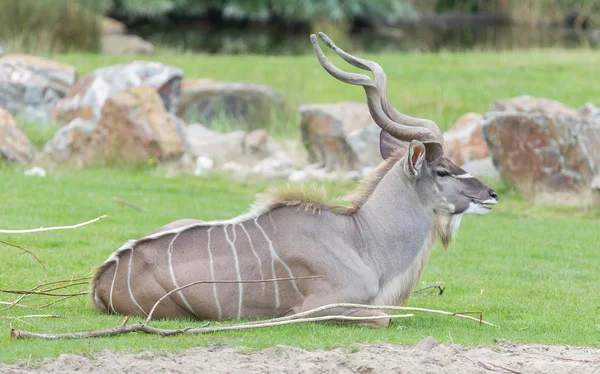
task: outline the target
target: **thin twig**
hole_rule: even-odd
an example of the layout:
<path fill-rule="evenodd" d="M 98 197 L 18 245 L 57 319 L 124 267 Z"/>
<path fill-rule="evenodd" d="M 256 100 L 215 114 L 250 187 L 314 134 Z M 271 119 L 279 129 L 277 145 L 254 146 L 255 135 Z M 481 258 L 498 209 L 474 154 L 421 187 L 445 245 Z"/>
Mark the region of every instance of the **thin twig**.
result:
<path fill-rule="evenodd" d="M 23 308 L 34 309 L 39 309 L 36 307 L 34 307 L 22 305 L 13 304 L 13 302 L 10 302 L 0 301 L 0 305 L 9 305 L 10 307 L 15 306 Z M 0 309 L 0 311 L 4 311 L 6 309 Z"/>
<path fill-rule="evenodd" d="M 0 316 L 1 319 L 13 319 L 32 318 L 67 318 L 66 316 L 52 315 L 25 315 L 23 316 L 18 316 L 14 317 L 8 316 Z"/>
<path fill-rule="evenodd" d="M 4 290 L 8 293 L 18 294 L 22 295 L 15 300 L 9 303 L 1 303 L 9 306 L 0 309 L 0 311 L 4 311 L 18 305 L 25 298 L 31 295 L 38 295 L 40 294 L 45 296 L 60 297 L 60 299 L 54 302 L 42 306 L 37 308 L 42 308 L 71 297 L 79 296 L 83 294 L 83 290 L 81 294 L 68 294 L 64 295 L 56 294 L 50 294 L 51 291 L 67 288 L 71 286 L 87 284 L 84 280 L 90 279 L 92 277 L 83 277 L 79 278 L 72 278 L 68 280 L 62 280 L 43 283 L 37 285 L 28 291 L 18 290 Z M 58 284 L 62 284 L 62 286 L 50 288 L 43 288 L 44 287 Z M 69 282 L 71 282 L 66 285 L 63 284 Z M 43 293 L 40 293 L 40 288 Z"/>
<path fill-rule="evenodd" d="M 73 225 L 68 226 L 64 226 L 48 227 L 47 228 L 41 227 L 36 229 L 14 230 L 0 230 L 0 234 L 19 234 L 32 233 L 50 231 L 70 229 L 76 229 L 81 227 L 98 221 L 107 217 L 107 215 L 103 215 L 96 218 L 85 222 Z"/>
<path fill-rule="evenodd" d="M 485 324 L 489 326 L 496 327 L 495 325 L 486 321 L 466 315 L 463 313 L 457 313 L 431 309 L 413 307 L 391 306 L 368 305 L 348 303 L 339 303 L 335 304 L 331 304 L 323 306 L 307 311 L 284 317 L 276 318 L 268 321 L 282 321 L 306 316 L 327 310 L 337 308 L 350 308 L 359 309 L 382 310 L 391 310 L 415 312 L 420 312 L 438 314 L 468 319 L 479 322 L 481 324 Z M 260 323 L 263 321 L 258 321 L 254 322 L 249 322 L 249 324 L 256 323 Z"/>
<path fill-rule="evenodd" d="M 33 257 L 44 269 L 46 272 L 46 268 L 45 265 L 32 251 L 25 248 L 21 246 L 7 242 L 6 241 L 0 240 L 0 243 L 19 249 L 27 253 Z"/>
<path fill-rule="evenodd" d="M 113 197 L 113 201 L 114 201 L 118 203 L 122 206 L 127 206 L 135 210 L 142 212 L 147 212 L 147 210 L 134 204 L 128 202 L 122 199 L 117 197 Z"/>
<path fill-rule="evenodd" d="M 437 296 L 441 296 L 445 290 L 445 289 L 446 288 L 442 287 L 443 283 L 438 283 L 440 284 L 435 284 L 426 286 L 416 290 L 412 291 L 412 293 L 416 294 L 426 290 L 434 288 L 439 290 Z"/>
<path fill-rule="evenodd" d="M 69 294 L 57 294 L 50 292 L 41 291 L 19 290 L 0 289 L 0 293 L 4 293 L 24 295 L 40 295 L 58 297 L 71 297 L 83 295 L 87 295 L 89 291 L 82 291 Z"/>

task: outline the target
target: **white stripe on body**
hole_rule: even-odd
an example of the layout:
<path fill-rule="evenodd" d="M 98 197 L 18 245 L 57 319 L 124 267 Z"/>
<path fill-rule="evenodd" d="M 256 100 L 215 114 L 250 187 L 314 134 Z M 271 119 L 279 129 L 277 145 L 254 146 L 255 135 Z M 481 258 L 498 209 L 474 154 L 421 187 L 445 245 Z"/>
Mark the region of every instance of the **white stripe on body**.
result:
<path fill-rule="evenodd" d="M 262 262 L 260 258 L 260 257 L 255 249 L 250 236 L 248 232 L 244 226 L 241 222 L 240 225 L 246 236 L 249 242 L 252 251 L 258 263 L 258 267 L 260 275 L 261 280 L 265 279 L 262 268 Z M 262 290 L 262 294 L 264 295 L 266 286 L 265 282 L 261 282 Z"/>
<path fill-rule="evenodd" d="M 273 278 L 277 278 L 275 271 L 275 260 L 282 264 L 288 273 L 290 278 L 295 278 L 291 270 L 287 264 L 281 260 L 276 251 L 271 240 L 263 229 L 258 223 L 256 218 L 253 220 L 258 229 L 260 230 L 268 244 L 271 256 L 271 267 L 273 275 Z M 275 288 L 276 304 L 276 308 L 279 308 L 280 302 L 278 282 L 274 282 Z M 295 280 L 291 280 L 294 289 L 300 296 L 304 297 L 298 288 Z"/>
<path fill-rule="evenodd" d="M 171 280 L 173 283 L 175 289 L 180 287 L 176 279 L 172 262 L 172 256 L 173 246 L 175 241 L 181 233 L 177 233 L 170 242 L 168 248 L 168 264 Z M 188 302 L 181 290 L 176 292 L 185 305 L 189 312 L 198 318 L 198 315 L 194 311 Z"/>
<path fill-rule="evenodd" d="M 208 249 L 210 268 L 212 282 L 213 281 L 215 280 L 214 269 L 214 265 L 211 247 L 211 243 L 210 236 L 211 232 L 214 227 L 210 227 L 207 232 L 208 238 L 208 242 L 207 247 Z M 217 284 L 213 282 L 213 292 L 218 312 L 218 319 L 220 320 L 222 317 L 222 311 L 220 303 L 218 298 L 217 291 Z"/>
<path fill-rule="evenodd" d="M 239 260 L 237 255 L 237 251 L 235 247 L 236 236 L 235 229 L 235 224 L 233 224 L 233 241 L 231 240 L 227 231 L 228 224 L 223 226 L 225 237 L 232 251 L 236 273 L 238 284 L 238 309 L 237 318 L 241 318 L 242 304 L 243 291 L 243 287 L 240 271 Z"/>
<path fill-rule="evenodd" d="M 131 286 L 131 276 L 132 260 L 134 252 L 134 247 L 131 247 L 130 260 L 128 266 L 128 271 L 127 282 L 129 294 L 134 304 L 141 310 L 144 315 L 148 315 L 147 314 L 144 310 L 137 302 L 133 294 Z"/>
<path fill-rule="evenodd" d="M 109 297 L 109 306 L 111 310 L 115 313 L 117 313 L 113 305 L 113 294 L 114 286 L 117 274 L 119 262 L 119 258 L 117 256 L 114 261 L 115 261 L 115 269 L 113 279 L 111 285 Z"/>

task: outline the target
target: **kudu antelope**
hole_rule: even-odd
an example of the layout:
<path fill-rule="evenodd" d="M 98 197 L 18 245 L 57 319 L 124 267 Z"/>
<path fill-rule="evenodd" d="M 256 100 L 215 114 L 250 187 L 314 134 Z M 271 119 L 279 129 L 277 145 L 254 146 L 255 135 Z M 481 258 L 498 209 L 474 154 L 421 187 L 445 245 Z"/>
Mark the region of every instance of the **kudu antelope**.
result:
<path fill-rule="evenodd" d="M 381 127 L 380 150 L 384 160 L 351 199 L 352 207 L 330 206 L 286 190 L 272 190 L 247 214 L 225 221 L 179 220 L 166 225 L 138 240 L 129 241 L 116 251 L 96 271 L 91 287 L 90 296 L 96 308 L 105 312 L 132 315 L 146 315 L 158 299 L 170 290 L 200 280 L 261 280 L 277 278 L 294 278 L 319 275 L 317 279 L 295 279 L 275 282 L 224 284 L 199 284 L 174 293 L 157 307 L 153 317 L 190 318 L 221 320 L 243 317 L 273 317 L 296 313 L 337 302 L 379 305 L 399 304 L 407 299 L 419 278 L 436 238 L 446 247 L 464 214 L 485 215 L 499 199 L 494 191 L 444 157 L 442 132 L 433 121 L 409 117 L 395 110 L 386 97 L 386 76 L 378 63 L 355 57 L 338 48 L 324 33 L 318 33 L 323 42 L 351 65 L 373 72 L 374 80 L 365 75 L 345 72 L 336 67 L 324 55 L 314 34 L 311 40 L 320 63 L 330 75 L 343 82 L 364 87 L 370 112 L 375 122 Z M 381 311 L 359 309 L 327 310 L 326 315 L 385 316 Z M 367 324 L 373 326 L 388 325 L 389 318 Z"/>

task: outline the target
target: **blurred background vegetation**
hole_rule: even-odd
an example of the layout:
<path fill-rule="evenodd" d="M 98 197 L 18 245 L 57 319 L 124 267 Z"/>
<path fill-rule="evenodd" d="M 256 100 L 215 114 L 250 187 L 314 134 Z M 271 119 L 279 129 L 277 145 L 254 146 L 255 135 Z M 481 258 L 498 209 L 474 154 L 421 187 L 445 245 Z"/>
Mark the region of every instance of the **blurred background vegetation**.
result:
<path fill-rule="evenodd" d="M 319 30 L 332 35 L 344 48 L 374 52 L 413 50 L 432 52 L 443 50 L 500 49 L 557 46 L 599 46 L 600 42 L 600 0 L 122 0 L 2 0 L 0 15 L 0 44 L 5 50 L 34 51 L 38 53 L 60 53 L 76 51 L 98 52 L 101 48 L 102 16 L 109 16 L 125 24 L 129 33 L 139 35 L 159 47 L 185 52 L 240 54 L 302 54 L 311 52 L 309 43 L 305 43 L 307 33 Z"/>

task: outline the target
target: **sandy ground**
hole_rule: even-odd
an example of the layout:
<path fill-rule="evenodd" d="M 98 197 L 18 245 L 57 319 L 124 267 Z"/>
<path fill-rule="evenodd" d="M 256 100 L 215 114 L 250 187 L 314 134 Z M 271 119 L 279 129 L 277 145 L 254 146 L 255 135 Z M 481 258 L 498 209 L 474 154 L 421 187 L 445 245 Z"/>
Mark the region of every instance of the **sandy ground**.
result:
<path fill-rule="evenodd" d="M 492 348 L 463 348 L 458 345 L 439 345 L 431 338 L 426 338 L 415 346 L 411 347 L 381 343 L 356 345 L 351 349 L 337 349 L 326 351 L 309 352 L 294 347 L 280 346 L 249 354 L 241 352 L 239 348 L 226 345 L 215 345 L 190 349 L 181 353 L 159 354 L 151 352 L 128 354 L 103 351 L 91 358 L 75 355 L 61 355 L 57 360 L 45 362 L 41 367 L 33 368 L 22 365 L 15 366 L 0 364 L 0 373 L 107 373 L 192 373 L 196 372 L 217 373 L 430 373 L 542 373 L 546 374 L 561 373 L 600 373 L 600 349 L 585 347 L 527 345 L 515 345 L 505 341 Z"/>

